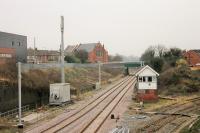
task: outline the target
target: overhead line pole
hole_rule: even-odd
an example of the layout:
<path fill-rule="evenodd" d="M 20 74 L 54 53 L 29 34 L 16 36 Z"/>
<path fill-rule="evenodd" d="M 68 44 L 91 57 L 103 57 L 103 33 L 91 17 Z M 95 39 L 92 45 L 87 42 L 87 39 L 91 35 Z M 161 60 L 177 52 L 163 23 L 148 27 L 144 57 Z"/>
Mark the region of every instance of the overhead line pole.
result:
<path fill-rule="evenodd" d="M 34 36 L 34 65 L 36 62 L 36 47 L 35 44 L 36 46 L 36 41 Z"/>
<path fill-rule="evenodd" d="M 100 61 L 98 62 L 99 68 L 99 86 L 101 89 L 101 62 Z"/>
<path fill-rule="evenodd" d="M 21 62 L 18 62 L 18 107 L 19 105 L 18 111 L 19 109 L 19 113 L 18 116 L 19 114 L 19 119 L 18 128 L 23 128 L 23 125 L 21 119 Z"/>
<path fill-rule="evenodd" d="M 64 83 L 65 83 L 65 78 L 64 63 L 64 18 L 65 17 L 61 16 L 61 82 Z"/>

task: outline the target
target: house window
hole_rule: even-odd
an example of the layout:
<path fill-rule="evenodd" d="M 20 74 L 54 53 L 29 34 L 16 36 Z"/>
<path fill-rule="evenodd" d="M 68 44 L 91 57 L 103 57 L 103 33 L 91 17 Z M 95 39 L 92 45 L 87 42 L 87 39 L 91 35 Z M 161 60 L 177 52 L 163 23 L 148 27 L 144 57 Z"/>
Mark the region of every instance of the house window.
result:
<path fill-rule="evenodd" d="M 152 77 L 150 75 L 148 78 L 148 82 L 152 82 Z"/>
<path fill-rule="evenodd" d="M 100 57 L 102 55 L 101 52 L 102 51 L 96 51 L 96 56 Z"/>
<path fill-rule="evenodd" d="M 12 55 L 10 54 L 0 54 L 0 58 L 12 58 Z"/>
<path fill-rule="evenodd" d="M 14 46 L 14 42 L 13 40 L 11 45 Z"/>

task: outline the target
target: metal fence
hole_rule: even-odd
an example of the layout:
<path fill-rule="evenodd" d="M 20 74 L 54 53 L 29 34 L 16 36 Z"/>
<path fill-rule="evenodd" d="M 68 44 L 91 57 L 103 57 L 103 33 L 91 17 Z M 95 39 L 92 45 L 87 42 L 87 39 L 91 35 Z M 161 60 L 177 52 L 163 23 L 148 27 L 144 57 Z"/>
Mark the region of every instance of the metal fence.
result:
<path fill-rule="evenodd" d="M 23 71 L 27 71 L 33 69 L 44 69 L 57 68 L 61 67 L 61 64 L 57 63 L 46 63 L 42 64 L 24 64 L 22 65 L 22 69 Z M 88 68 L 94 68 L 98 66 L 98 64 L 85 64 L 71 63 L 66 63 L 63 65 L 67 68 L 79 67 Z"/>
<path fill-rule="evenodd" d="M 60 68 L 61 66 L 61 64 L 59 63 L 44 63 L 42 64 L 22 64 L 22 71 L 28 71 L 32 69 L 45 69 L 56 68 Z M 65 68 L 71 68 L 75 67 L 82 68 L 94 68 L 98 67 L 99 64 L 97 63 L 86 64 L 74 63 L 66 63 L 64 64 Z M 109 63 L 101 63 L 101 66 L 107 68 L 124 68 L 124 64 L 128 62 L 111 62 Z M 141 62 L 137 62 L 135 63 L 139 63 Z M 130 63 L 132 63 L 131 61 Z"/>
<path fill-rule="evenodd" d="M 17 116 L 18 114 L 18 109 L 20 108 L 16 108 L 2 113 L 0 113 L 0 117 L 7 117 L 11 118 Z M 28 105 L 21 107 L 22 112 L 25 112 L 29 110 L 30 108 L 30 106 Z"/>

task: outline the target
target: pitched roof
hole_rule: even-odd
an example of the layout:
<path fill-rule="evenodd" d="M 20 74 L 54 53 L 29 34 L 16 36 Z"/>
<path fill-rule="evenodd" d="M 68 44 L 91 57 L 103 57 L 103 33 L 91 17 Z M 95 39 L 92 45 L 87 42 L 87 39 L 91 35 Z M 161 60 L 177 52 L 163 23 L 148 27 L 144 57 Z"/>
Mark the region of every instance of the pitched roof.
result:
<path fill-rule="evenodd" d="M 74 52 L 75 48 L 76 50 L 77 45 L 68 45 L 66 49 L 65 48 L 65 53 L 70 53 Z"/>
<path fill-rule="evenodd" d="M 191 50 L 199 54 L 200 56 L 200 49 L 194 49 L 196 50 Z"/>
<path fill-rule="evenodd" d="M 146 69 L 148 68 L 149 69 L 153 72 L 158 76 L 160 75 L 155 71 L 155 70 L 150 67 L 151 66 L 145 65 L 147 66 L 140 67 L 135 73 L 136 77 L 137 76 Z"/>
<path fill-rule="evenodd" d="M 78 50 L 84 50 L 88 52 L 90 52 L 100 43 L 89 43 L 85 44 L 80 44 L 77 49 Z"/>

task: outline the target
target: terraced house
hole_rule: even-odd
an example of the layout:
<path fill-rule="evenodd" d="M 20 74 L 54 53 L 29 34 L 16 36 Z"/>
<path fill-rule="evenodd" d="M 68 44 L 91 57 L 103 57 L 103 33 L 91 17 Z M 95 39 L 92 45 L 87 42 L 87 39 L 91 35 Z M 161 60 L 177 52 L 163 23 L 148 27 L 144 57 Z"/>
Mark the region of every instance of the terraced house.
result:
<path fill-rule="evenodd" d="M 35 50 L 30 48 L 28 50 L 27 62 L 30 63 L 38 63 L 36 64 L 41 63 L 56 63 L 60 61 L 60 52 L 55 50 L 37 50 L 33 51 Z"/>
<path fill-rule="evenodd" d="M 70 55 L 77 51 L 81 51 L 82 50 L 87 52 L 88 54 L 88 61 L 91 63 L 95 63 L 99 61 L 102 62 L 108 62 L 108 52 L 105 48 L 104 45 L 99 42 L 97 43 L 88 43 L 84 44 L 72 45 L 68 46 L 65 50 L 66 55 Z"/>
<path fill-rule="evenodd" d="M 27 37 L 22 35 L 12 34 L 13 33 L 0 32 L 0 63 L 2 63 L 9 59 L 13 59 L 17 62 L 23 62 L 23 63 L 27 62 Z"/>

